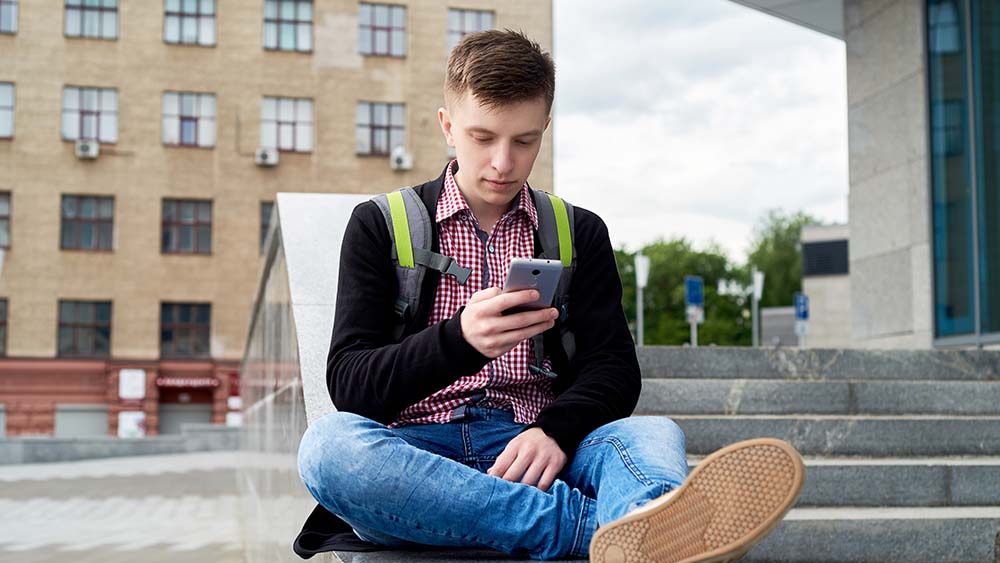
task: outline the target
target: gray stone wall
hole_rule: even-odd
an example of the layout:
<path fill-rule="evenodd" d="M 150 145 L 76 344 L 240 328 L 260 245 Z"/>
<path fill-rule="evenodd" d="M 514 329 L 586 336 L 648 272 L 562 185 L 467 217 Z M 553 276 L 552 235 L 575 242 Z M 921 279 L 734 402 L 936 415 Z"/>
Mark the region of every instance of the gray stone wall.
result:
<path fill-rule="evenodd" d="M 852 341 L 867 348 L 929 348 L 932 343 L 932 274 L 929 196 L 928 132 L 923 3 L 919 0 L 846 0 L 845 5 L 849 131 L 849 196 Z"/>

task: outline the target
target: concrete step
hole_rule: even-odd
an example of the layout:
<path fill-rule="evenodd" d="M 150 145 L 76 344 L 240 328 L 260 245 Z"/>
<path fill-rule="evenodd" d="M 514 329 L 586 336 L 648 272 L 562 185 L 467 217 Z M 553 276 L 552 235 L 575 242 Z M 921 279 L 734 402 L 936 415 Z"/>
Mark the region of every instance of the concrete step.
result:
<path fill-rule="evenodd" d="M 774 437 L 788 441 L 804 455 L 823 456 L 914 457 L 967 456 L 1000 456 L 1000 417 L 917 415 L 893 416 L 765 415 L 716 416 L 712 415 L 679 415 L 670 417 L 685 431 L 688 453 L 698 455 L 704 455 L 737 441 L 760 437 Z"/>
<path fill-rule="evenodd" d="M 753 379 L 829 380 L 928 380 L 951 381 L 1000 381 L 1000 351 L 974 350 L 929 350 L 791 349 L 720 347 L 681 347 L 649 346 L 636 349 L 644 378 Z"/>
<path fill-rule="evenodd" d="M 1000 415 L 1000 381 L 816 381 L 761 379 L 714 379 L 672 378 L 672 379 L 645 379 L 636 412 L 640 414 L 661 413 L 688 414 L 952 414 L 963 415 Z"/>
<path fill-rule="evenodd" d="M 946 506 L 1000 506 L 1000 457 L 956 458 L 889 458 L 875 459 L 806 457 L 807 477 L 797 507 L 923 507 Z M 691 457 L 688 464 L 693 471 L 701 457 Z"/>
<path fill-rule="evenodd" d="M 1000 527 L 1000 507 L 945 507 L 941 508 L 811 508 L 793 509 L 775 531 L 754 548 L 743 561 L 762 561 L 790 563 L 807 563 L 832 561 L 865 563 L 922 562 L 927 563 L 996 562 L 998 534 Z"/>
<path fill-rule="evenodd" d="M 860 563 L 985 563 L 996 562 L 997 531 L 1000 527 L 1000 508 L 825 508 L 821 509 L 793 509 L 775 531 L 754 547 L 748 555 L 739 561 L 785 563 L 851 562 Z M 340 561 L 347 563 L 441 563 L 470 563 L 482 561 L 529 562 L 527 558 L 512 558 L 495 551 L 479 549 L 447 549 L 418 551 L 382 551 L 370 553 L 337 552 Z"/>

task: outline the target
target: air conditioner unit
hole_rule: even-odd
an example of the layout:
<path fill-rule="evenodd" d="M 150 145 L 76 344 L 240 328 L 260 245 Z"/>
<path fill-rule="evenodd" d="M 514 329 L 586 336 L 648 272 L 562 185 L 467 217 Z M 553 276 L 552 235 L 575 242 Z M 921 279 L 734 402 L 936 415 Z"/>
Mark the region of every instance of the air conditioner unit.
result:
<path fill-rule="evenodd" d="M 393 171 L 405 171 L 412 170 L 413 166 L 413 157 L 401 145 L 392 150 L 390 157 L 390 165 Z"/>
<path fill-rule="evenodd" d="M 279 162 L 279 153 L 276 148 L 264 147 L 258 147 L 255 152 L 255 163 L 259 166 L 265 166 L 270 167 L 277 166 Z"/>
<path fill-rule="evenodd" d="M 78 159 L 97 159 L 100 153 L 100 145 L 99 141 L 92 139 L 83 139 L 75 141 L 75 153 Z"/>

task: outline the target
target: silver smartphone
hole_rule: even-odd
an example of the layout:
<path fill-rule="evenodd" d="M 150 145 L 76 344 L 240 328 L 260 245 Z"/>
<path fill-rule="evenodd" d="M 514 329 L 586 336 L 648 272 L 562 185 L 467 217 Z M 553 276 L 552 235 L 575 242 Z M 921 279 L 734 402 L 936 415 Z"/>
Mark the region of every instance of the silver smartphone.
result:
<path fill-rule="evenodd" d="M 503 288 L 503 293 L 535 288 L 541 294 L 538 300 L 506 310 L 503 314 L 508 314 L 551 307 L 554 296 L 563 267 L 562 262 L 558 260 L 519 258 L 513 258 Z"/>

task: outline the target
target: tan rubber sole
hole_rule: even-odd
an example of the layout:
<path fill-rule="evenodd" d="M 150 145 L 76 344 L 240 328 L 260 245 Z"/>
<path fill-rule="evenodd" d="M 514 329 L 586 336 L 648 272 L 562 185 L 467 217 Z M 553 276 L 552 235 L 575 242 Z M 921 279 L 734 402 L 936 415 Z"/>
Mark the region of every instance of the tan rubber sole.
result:
<path fill-rule="evenodd" d="M 704 459 L 675 493 L 664 495 L 638 510 L 599 528 L 590 542 L 590 562 L 595 563 L 720 563 L 741 557 L 778 525 L 798 497 L 805 479 L 805 468 L 799 453 L 788 443 L 777 439 L 761 438 L 736 443 L 719 450 Z"/>

